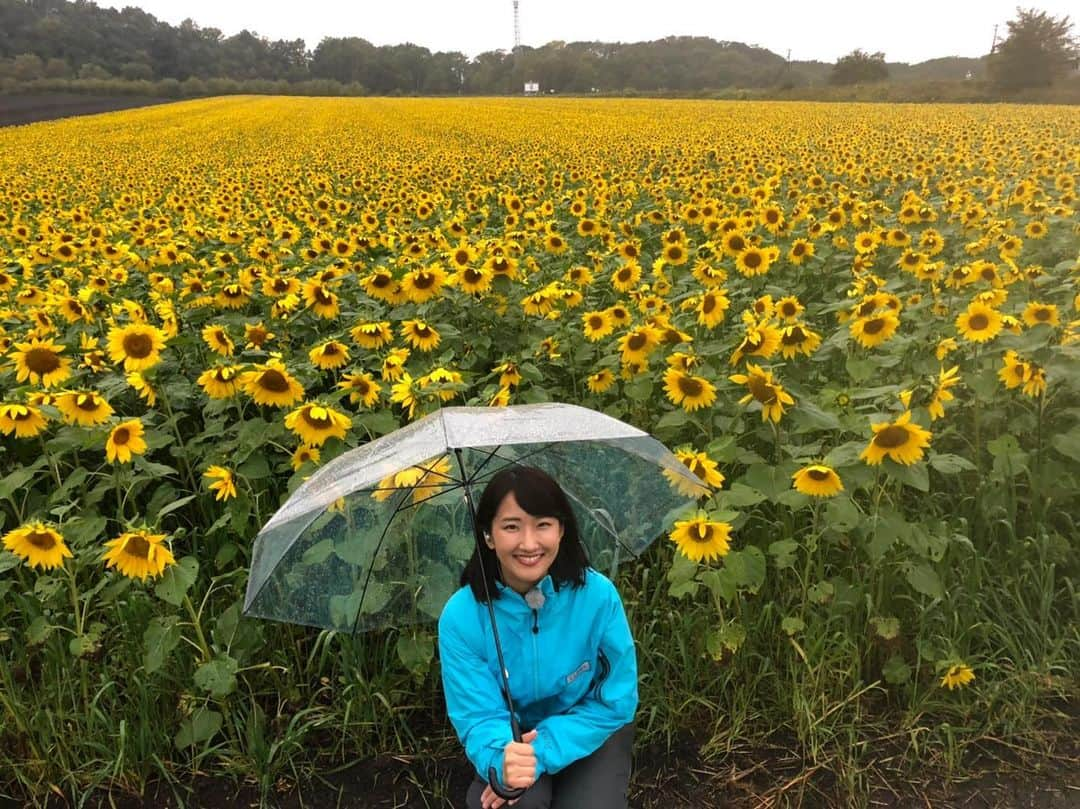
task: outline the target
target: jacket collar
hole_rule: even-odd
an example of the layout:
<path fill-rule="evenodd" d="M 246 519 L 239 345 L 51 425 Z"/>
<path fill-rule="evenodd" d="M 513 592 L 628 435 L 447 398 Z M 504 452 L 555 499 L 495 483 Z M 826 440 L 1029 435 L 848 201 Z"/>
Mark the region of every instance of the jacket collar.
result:
<path fill-rule="evenodd" d="M 501 597 L 495 600 L 496 604 L 502 603 L 507 607 L 516 611 L 520 609 L 527 611 L 531 609 L 522 595 L 500 581 L 496 580 L 496 585 Z M 543 593 L 546 606 L 549 601 L 557 597 L 552 577 L 548 573 L 535 587 Z"/>

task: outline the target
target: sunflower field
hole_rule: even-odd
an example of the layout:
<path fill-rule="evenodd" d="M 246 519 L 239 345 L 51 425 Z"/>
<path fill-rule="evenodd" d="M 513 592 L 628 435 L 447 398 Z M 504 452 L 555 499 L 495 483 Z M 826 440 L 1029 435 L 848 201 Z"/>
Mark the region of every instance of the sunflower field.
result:
<path fill-rule="evenodd" d="M 1076 701 L 1080 652 L 1080 197 L 1080 110 L 1074 107 L 964 106 L 521 99 L 432 100 L 233 98 L 204 100 L 0 130 L 0 771 L 18 793 L 75 795 L 99 785 L 139 792 L 149 780 L 215 770 L 271 786 L 320 763 L 421 748 L 447 738 L 431 626 L 354 637 L 250 620 L 240 615 L 253 539 L 264 522 L 319 464 L 444 405 L 501 406 L 558 399 L 601 410 L 655 434 L 711 488 L 699 511 L 618 576 L 640 651 L 643 740 L 664 743 L 691 727 L 715 754 L 783 728 L 810 762 L 833 762 L 854 794 L 871 749 L 852 740 L 892 738 L 911 761 L 956 766 L 978 738 L 1032 734 L 1042 706 Z"/>

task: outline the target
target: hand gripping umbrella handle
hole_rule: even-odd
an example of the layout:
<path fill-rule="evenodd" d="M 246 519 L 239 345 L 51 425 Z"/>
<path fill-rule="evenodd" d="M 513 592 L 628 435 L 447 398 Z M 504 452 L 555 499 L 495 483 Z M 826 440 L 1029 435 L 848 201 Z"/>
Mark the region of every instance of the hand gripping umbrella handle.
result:
<path fill-rule="evenodd" d="M 511 789 L 502 786 L 500 782 L 495 768 L 491 766 L 488 772 L 488 782 L 492 790 L 497 796 L 506 800 L 514 800 L 518 798 L 526 792 L 528 788 L 515 788 Z M 521 742 L 522 738 L 521 730 L 516 716 L 511 712 L 510 720 L 513 738 L 515 742 Z"/>

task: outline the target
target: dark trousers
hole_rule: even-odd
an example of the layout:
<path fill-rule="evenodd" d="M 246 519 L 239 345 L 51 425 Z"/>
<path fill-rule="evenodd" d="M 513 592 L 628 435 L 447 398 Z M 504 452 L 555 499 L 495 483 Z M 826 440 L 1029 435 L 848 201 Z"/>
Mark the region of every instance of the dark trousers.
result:
<path fill-rule="evenodd" d="M 588 756 L 573 763 L 554 775 L 543 774 L 514 805 L 513 809 L 627 809 L 627 792 L 630 775 L 634 725 L 628 724 L 611 735 L 601 747 Z M 477 777 L 469 788 L 467 799 L 467 809 L 481 809 L 481 796 L 487 783 Z"/>

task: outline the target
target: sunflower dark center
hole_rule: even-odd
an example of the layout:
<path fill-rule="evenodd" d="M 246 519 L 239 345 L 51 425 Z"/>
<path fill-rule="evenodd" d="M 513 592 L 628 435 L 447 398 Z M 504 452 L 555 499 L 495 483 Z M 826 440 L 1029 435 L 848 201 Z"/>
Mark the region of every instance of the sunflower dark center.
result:
<path fill-rule="evenodd" d="M 258 385 L 263 389 L 275 393 L 284 393 L 289 391 L 289 385 L 288 381 L 282 373 L 275 369 L 266 369 L 259 378 Z"/>
<path fill-rule="evenodd" d="M 127 555 L 136 557 L 140 559 L 147 559 L 150 551 L 150 543 L 143 537 L 137 535 L 129 538 L 124 547 L 124 551 Z"/>
<path fill-rule="evenodd" d="M 704 392 L 704 386 L 700 380 L 694 377 L 688 376 L 682 376 L 678 378 L 678 387 L 684 396 L 689 397 L 696 397 L 700 395 Z"/>
<path fill-rule="evenodd" d="M 229 285 L 224 288 L 223 293 L 226 297 L 233 298 L 244 297 L 244 290 L 238 285 Z"/>
<path fill-rule="evenodd" d="M 707 295 L 703 298 L 702 305 L 702 313 L 707 315 L 717 308 L 717 302 L 715 297 L 711 295 Z"/>
<path fill-rule="evenodd" d="M 332 425 L 332 421 L 329 416 L 317 417 L 313 416 L 310 408 L 303 410 L 302 416 L 305 422 L 314 428 L 322 430 L 329 429 Z"/>
<path fill-rule="evenodd" d="M 908 443 L 911 439 L 911 432 L 903 425 L 890 425 L 875 435 L 873 443 L 882 448 L 887 449 L 893 449 L 901 447 Z"/>
<path fill-rule="evenodd" d="M 80 409 L 89 412 L 96 412 L 100 406 L 100 402 L 95 395 L 86 395 L 77 399 L 76 406 Z"/>
<path fill-rule="evenodd" d="M 885 322 L 883 318 L 871 318 L 864 323 L 863 330 L 865 334 L 875 335 L 881 332 L 885 327 Z"/>
<path fill-rule="evenodd" d="M 784 345 L 799 345 L 807 339 L 807 335 L 800 326 L 794 326 L 784 331 L 781 340 Z"/>
<path fill-rule="evenodd" d="M 43 551 L 49 551 L 57 545 L 56 536 L 50 531 L 31 531 L 25 536 L 26 540 L 36 548 Z"/>
<path fill-rule="evenodd" d="M 703 544 L 707 544 L 712 540 L 713 534 L 713 527 L 707 524 L 697 524 L 688 532 L 693 541 Z"/>
<path fill-rule="evenodd" d="M 142 359 L 150 356 L 153 351 L 153 341 L 150 335 L 141 332 L 124 335 L 122 345 L 125 353 L 129 358 L 138 359 Z"/>
<path fill-rule="evenodd" d="M 747 383 L 749 389 L 751 393 L 756 400 L 764 405 L 768 405 L 776 402 L 776 391 L 774 386 L 762 378 L 755 376 L 751 376 Z"/>
<path fill-rule="evenodd" d="M 597 330 L 601 329 L 604 325 L 604 321 L 603 316 L 595 315 L 589 318 L 588 324 L 591 329 Z"/>
<path fill-rule="evenodd" d="M 33 372 L 37 374 L 44 375 L 52 372 L 59 368 L 61 364 L 60 358 L 53 350 L 46 348 L 33 348 L 25 353 L 24 357 L 26 366 Z"/>
<path fill-rule="evenodd" d="M 751 269 L 759 267 L 762 263 L 762 259 L 761 255 L 755 252 L 747 252 L 743 259 L 745 265 Z"/>
<path fill-rule="evenodd" d="M 483 278 L 483 274 L 479 271 L 468 267 L 463 274 L 467 283 L 479 283 Z"/>
<path fill-rule="evenodd" d="M 986 315 L 979 313 L 972 316 L 969 321 L 969 328 L 974 331 L 982 331 L 987 329 L 989 325 L 989 319 Z"/>
<path fill-rule="evenodd" d="M 625 267 L 617 272 L 616 277 L 620 282 L 626 282 L 630 280 L 633 275 L 633 271 L 629 267 Z"/>
<path fill-rule="evenodd" d="M 633 351 L 638 351 L 645 347 L 648 338 L 641 334 L 632 334 L 627 342 L 627 348 Z"/>
<path fill-rule="evenodd" d="M 126 427 L 119 427 L 112 433 L 112 440 L 114 444 L 123 445 L 128 444 L 131 438 L 130 430 Z"/>
<path fill-rule="evenodd" d="M 667 252 L 669 259 L 673 260 L 681 258 L 683 254 L 682 248 L 677 245 L 670 245 Z"/>
<path fill-rule="evenodd" d="M 1049 309 L 1045 308 L 1039 308 L 1034 311 L 1034 319 L 1042 321 L 1046 321 L 1051 319 L 1051 313 Z"/>
<path fill-rule="evenodd" d="M 373 287 L 381 289 L 388 287 L 392 282 L 393 280 L 391 276 L 383 274 L 376 274 L 371 281 Z"/>
<path fill-rule="evenodd" d="M 829 471 L 816 468 L 812 468 L 807 471 L 807 475 L 815 481 L 820 482 L 827 481 L 830 477 L 830 473 Z"/>
<path fill-rule="evenodd" d="M 333 301 L 333 295 L 322 289 L 317 289 L 314 294 L 314 296 L 318 303 L 325 305 L 330 305 Z"/>
<path fill-rule="evenodd" d="M 789 302 L 787 302 L 781 305 L 781 313 L 786 317 L 794 317 L 797 313 L 797 309 L 795 305 Z"/>
<path fill-rule="evenodd" d="M 460 265 L 465 265 L 469 263 L 470 257 L 469 253 L 464 250 L 459 250 L 455 252 L 454 257 L 454 261 Z"/>
<path fill-rule="evenodd" d="M 336 356 L 341 353 L 337 344 L 333 343 L 329 343 L 324 346 L 323 351 L 323 356 Z"/>
<path fill-rule="evenodd" d="M 792 249 L 793 255 L 798 256 L 802 256 L 805 252 L 805 246 L 801 244 L 795 244 Z"/>

